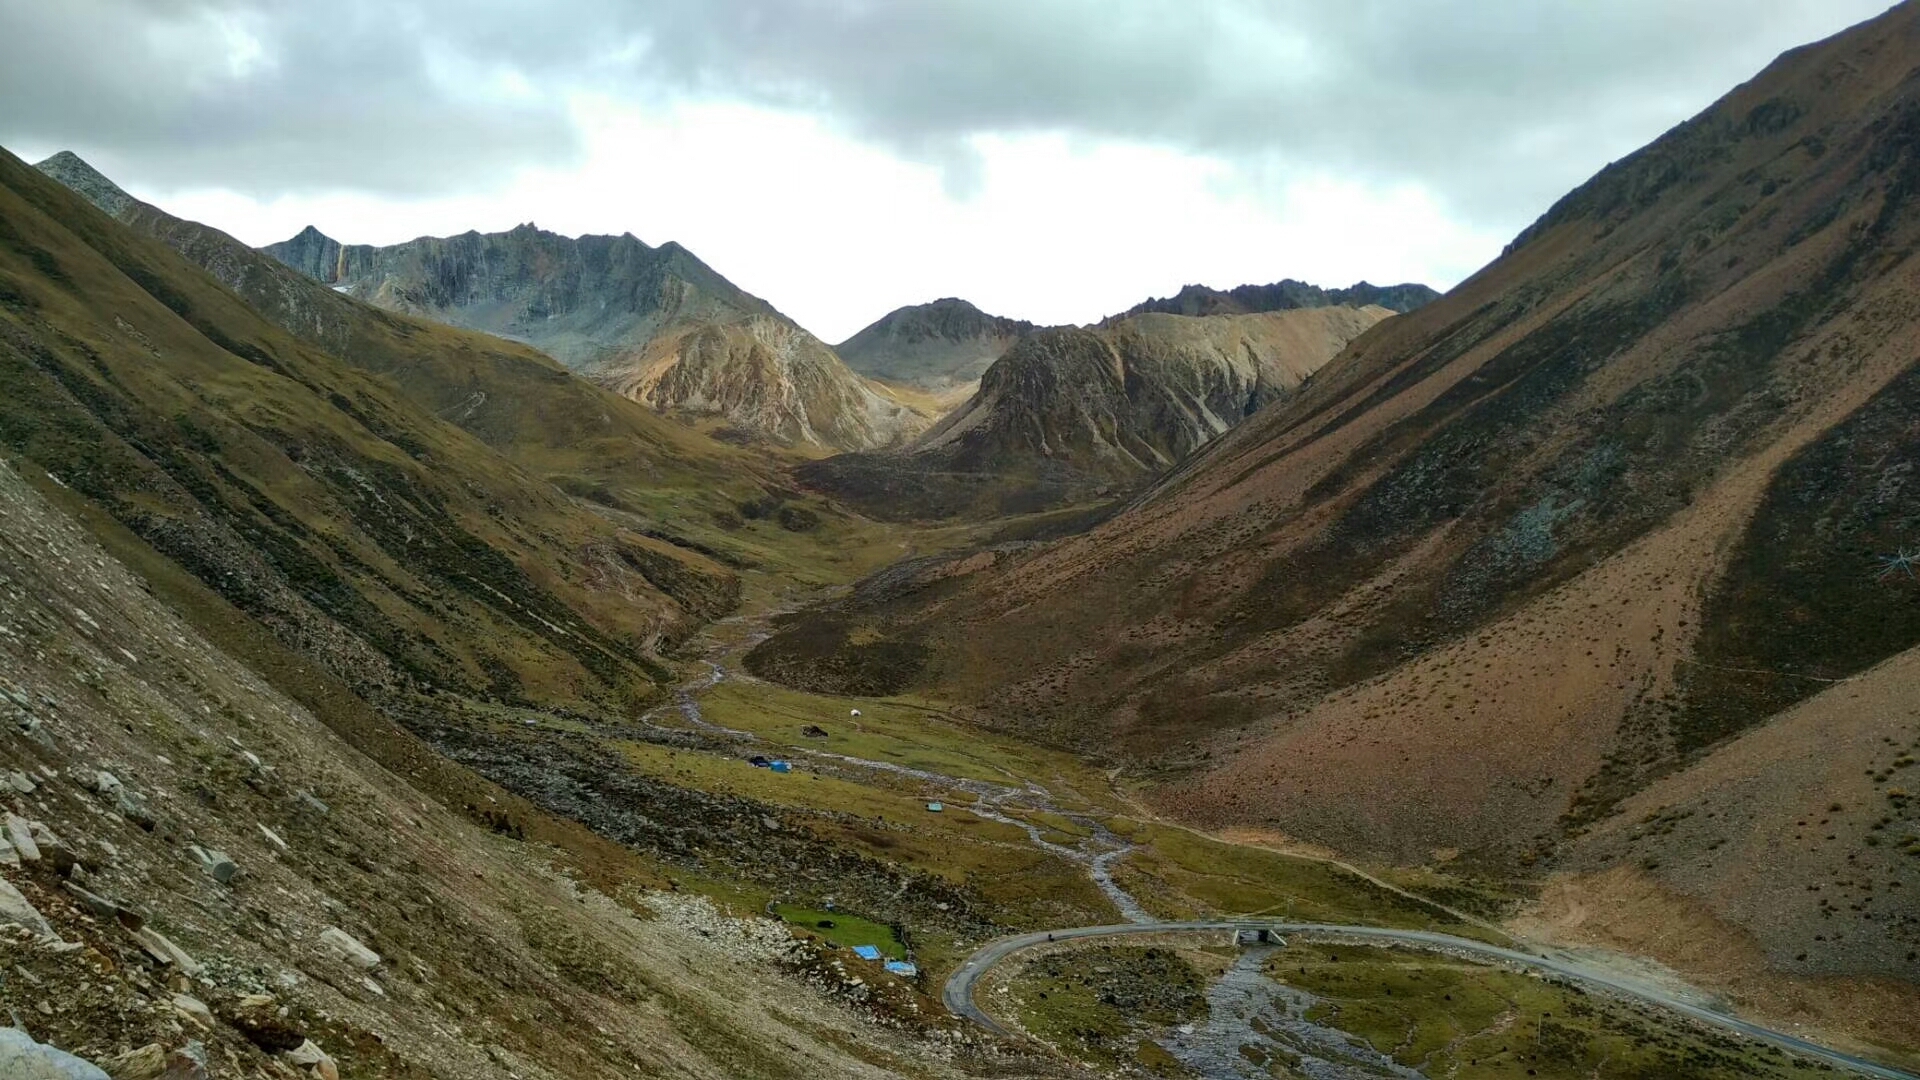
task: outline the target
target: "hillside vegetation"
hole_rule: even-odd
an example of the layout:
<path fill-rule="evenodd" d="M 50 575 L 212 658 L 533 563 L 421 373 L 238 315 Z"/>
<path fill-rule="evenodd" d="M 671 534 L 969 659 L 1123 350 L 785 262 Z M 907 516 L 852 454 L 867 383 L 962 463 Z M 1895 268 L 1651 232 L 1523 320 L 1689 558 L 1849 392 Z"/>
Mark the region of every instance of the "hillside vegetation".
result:
<path fill-rule="evenodd" d="M 829 688 L 852 654 L 896 656 L 895 685 L 970 700 L 980 723 L 1115 761 L 1150 785 L 1154 804 L 1194 824 L 1267 830 L 1374 859 L 1526 877 L 1571 874 L 1633 901 L 1640 923 L 1606 933 L 1749 992 L 1786 974 L 1857 979 L 1890 995 L 1876 1014 L 1836 989 L 1830 1005 L 1912 1037 L 1912 988 L 1920 974 L 1920 860 L 1906 853 L 1920 821 L 1900 777 L 1920 720 L 1909 700 L 1866 711 L 1849 703 L 1895 684 L 1920 636 L 1915 581 L 1905 570 L 1918 528 L 1907 472 L 1916 444 L 1920 131 L 1920 8 L 1908 3 L 1840 36 L 1790 52 L 1749 83 L 1563 198 L 1493 263 L 1445 297 L 1365 333 L 1295 393 L 1190 456 L 1123 512 L 1079 538 L 895 572 L 761 646 L 760 667 Z M 1554 931 L 1580 941 L 1592 917 L 1561 907 Z M 1659 931 L 1689 925 L 1691 946 Z"/>

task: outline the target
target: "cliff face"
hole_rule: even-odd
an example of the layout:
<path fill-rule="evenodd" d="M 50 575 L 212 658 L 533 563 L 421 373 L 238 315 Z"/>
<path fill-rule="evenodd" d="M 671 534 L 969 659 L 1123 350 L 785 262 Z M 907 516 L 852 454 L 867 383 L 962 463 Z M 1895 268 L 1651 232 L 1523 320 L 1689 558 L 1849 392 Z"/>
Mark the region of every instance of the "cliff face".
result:
<path fill-rule="evenodd" d="M 947 298 L 894 310 L 835 348 L 850 367 L 864 375 L 905 383 L 937 392 L 975 382 L 1016 340 L 1036 329 L 1033 323 L 989 315 L 965 300 Z"/>
<path fill-rule="evenodd" d="M 676 243 L 652 247 L 630 235 L 566 237 L 525 224 L 507 232 L 420 239 L 384 247 L 341 244 L 311 228 L 264 251 L 305 275 L 378 306 L 530 343 L 574 369 L 665 411 L 720 417 L 728 424 L 775 440 L 838 449 L 865 449 L 892 444 L 924 428 L 927 418 L 886 396 L 857 376 L 828 348 L 764 301 L 738 288 Z M 670 379 L 661 367 L 685 363 L 689 369 Z M 753 385 L 764 378 L 788 382 Z M 685 343 L 688 353 L 666 347 Z"/>

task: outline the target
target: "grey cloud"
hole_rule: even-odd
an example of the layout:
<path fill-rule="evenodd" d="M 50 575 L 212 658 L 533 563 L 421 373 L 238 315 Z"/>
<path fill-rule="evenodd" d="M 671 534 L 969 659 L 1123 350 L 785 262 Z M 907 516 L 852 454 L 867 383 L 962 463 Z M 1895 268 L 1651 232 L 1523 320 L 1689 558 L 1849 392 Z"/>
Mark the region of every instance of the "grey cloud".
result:
<path fill-rule="evenodd" d="M 1426 186 L 1471 220 L 1506 226 L 1537 210 L 1601 164 L 1706 103 L 1783 49 L 1879 12 L 1885 0 L 1218 0 L 564 0 L 529 6 L 500 0 L 399 0 L 328 5 L 272 0 L 79 1 L 0 14 L 0 137 L 97 144 L 138 162 L 151 182 L 219 181 L 264 193 L 324 185 L 422 193 L 468 186 L 515 163 L 561 161 L 577 149 L 561 103 L 566 90 L 591 89 L 655 103 L 684 97 L 744 100 L 822 115 L 848 133 L 942 168 L 957 193 L 979 183 L 970 138 L 985 133 L 1053 132 L 1144 141 L 1241 162 L 1249 178 L 1309 169 Z M 169 27 L 222 56 L 215 18 L 254 28 L 268 62 L 237 76 L 212 64 L 186 78 L 134 28 Z M 529 101 L 485 92 L 488 77 L 509 72 L 537 89 Z"/>
<path fill-rule="evenodd" d="M 385 15 L 381 4 L 199 3 L 188 0 L 64 0 L 0 5 L 0 140 L 77 148 L 107 166 L 126 167 L 142 182 L 166 187 L 222 183 L 260 196 L 319 189 L 366 188 L 397 194 L 427 195 L 473 185 L 474 178 L 532 161 L 563 161 L 578 151 L 578 141 L 560 101 L 489 101 L 484 93 L 450 84 L 436 50 L 455 62 L 488 60 L 435 49 L 430 21 Z"/>

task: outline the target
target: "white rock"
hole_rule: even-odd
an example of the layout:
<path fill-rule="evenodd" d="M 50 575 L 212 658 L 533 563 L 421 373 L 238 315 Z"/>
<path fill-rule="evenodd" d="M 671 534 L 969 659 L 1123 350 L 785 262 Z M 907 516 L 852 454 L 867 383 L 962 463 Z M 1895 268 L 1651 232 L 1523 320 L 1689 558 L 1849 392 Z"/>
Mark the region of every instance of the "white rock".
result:
<path fill-rule="evenodd" d="M 71 871 L 79 862 L 74 850 L 50 830 L 43 822 L 34 821 L 29 824 L 31 833 L 34 842 L 40 850 L 42 857 L 52 864 L 57 871 L 64 875 Z"/>
<path fill-rule="evenodd" d="M 55 937 L 54 931 L 43 915 L 10 883 L 0 877 L 0 924 L 20 925 L 42 937 Z"/>
<path fill-rule="evenodd" d="M 91 1063 L 53 1047 L 37 1043 L 23 1031 L 9 1027 L 0 1029 L 0 1076 L 10 1080 L 111 1080 L 107 1073 Z"/>
<path fill-rule="evenodd" d="M 106 1069 L 114 1080 L 208 1080 L 205 1046 L 197 1040 L 169 1052 L 159 1043 L 153 1043 L 106 1061 Z"/>
<path fill-rule="evenodd" d="M 370 970 L 382 963 L 382 957 L 350 934 L 336 927 L 329 927 L 319 935 L 320 944 L 332 955 L 346 963 L 364 970 Z"/>
<path fill-rule="evenodd" d="M 280 850 L 287 850 L 288 846 L 285 840 L 272 829 L 261 823 L 256 823 L 257 827 L 267 840 Z"/>
<path fill-rule="evenodd" d="M 7 837 L 23 862 L 37 862 L 42 858 L 41 852 L 32 835 L 31 823 L 17 815 L 10 813 L 6 815 L 5 826 Z"/>
<path fill-rule="evenodd" d="M 96 772 L 87 785 L 89 789 L 98 794 L 109 796 L 117 794 L 121 789 L 123 785 L 113 773 L 101 770 Z"/>
<path fill-rule="evenodd" d="M 36 790 L 37 786 L 31 778 L 26 774 L 17 770 L 9 771 L 6 777 L 6 784 L 19 794 L 31 794 Z"/>
<path fill-rule="evenodd" d="M 161 1080 L 167 1069 L 167 1055 L 161 1043 L 151 1043 L 109 1059 L 105 1064 L 113 1080 Z"/>
<path fill-rule="evenodd" d="M 143 925 L 133 933 L 149 954 L 164 963 L 172 963 L 189 977 L 198 977 L 204 970 L 204 966 L 154 928 Z"/>
<path fill-rule="evenodd" d="M 211 1029 L 214 1021 L 210 1008 L 197 998 L 186 994 L 175 994 L 171 1000 L 173 1010 L 203 1029 Z"/>
<path fill-rule="evenodd" d="M 282 1058 L 295 1066 L 310 1067 L 321 1080 L 338 1080 L 337 1066 L 333 1059 L 309 1039 L 294 1049 L 283 1053 Z"/>

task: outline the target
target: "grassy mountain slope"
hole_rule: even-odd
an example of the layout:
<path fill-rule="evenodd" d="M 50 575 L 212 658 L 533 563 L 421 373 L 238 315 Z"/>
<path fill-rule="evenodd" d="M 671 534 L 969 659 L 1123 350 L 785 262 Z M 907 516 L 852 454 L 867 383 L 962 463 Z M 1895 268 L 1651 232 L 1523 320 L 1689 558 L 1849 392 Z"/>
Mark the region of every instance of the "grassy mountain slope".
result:
<path fill-rule="evenodd" d="M 160 1076 L 113 1060 L 136 1047 L 156 1046 L 161 1057 L 197 1040 L 213 1076 L 259 1078 L 321 1075 L 289 1064 L 283 1053 L 310 1040 L 348 1077 L 559 1080 L 645 1076 L 740 1078 L 955 1076 L 974 1071 L 869 1007 L 826 989 L 824 958 L 800 942 L 773 943 L 702 899 L 670 895 L 656 866 L 453 766 L 371 709 L 308 710 L 259 676 L 272 645 L 234 654 L 203 635 L 174 605 L 222 606 L 220 598 L 154 564 L 130 574 L 61 508 L 88 513 L 78 496 L 24 463 L 0 466 L 0 688 L 9 734 L 0 744 L 0 765 L 37 782 L 13 804 L 47 826 L 80 864 L 57 873 L 50 843 L 37 863 L 10 863 L 1 875 L 75 951 L 11 944 L 0 1009 L 36 1038 L 112 1068 L 112 1076 Z M 105 769 L 153 815 L 148 829 L 81 784 Z M 336 927 L 377 953 L 380 962 L 363 971 L 329 949 L 324 934 Z M 229 856 L 239 873 L 223 884 L 186 856 L 188 839 Z M 157 962 L 131 930 L 159 933 L 191 963 Z M 191 993 L 205 1024 L 178 1011 L 176 992 Z M 41 740 L 13 732 L 27 714 L 41 722 Z M 214 618 L 225 629 L 249 623 L 231 608 Z"/>
<path fill-rule="evenodd" d="M 76 156 L 64 152 L 36 165 L 133 229 L 159 240 L 218 279 L 261 315 L 302 340 L 352 365 L 385 378 L 419 408 L 462 429 L 528 472 L 581 499 L 695 567 L 689 586 L 714 573 L 763 572 L 801 586 L 845 578 L 849 563 L 874 559 L 872 529 L 790 489 L 788 455 L 716 440 L 569 372 L 548 356 L 524 344 L 372 306 L 336 291 L 208 226 L 179 218 L 131 197 Z M 696 601 L 707 616 L 725 607 L 723 594 Z M 678 579 L 670 562 L 658 568 Z"/>
<path fill-rule="evenodd" d="M 1031 511 L 1108 495 L 1157 475 L 1261 408 L 1294 392 L 1311 373 L 1350 341 L 1391 313 L 1382 308 L 1324 307 L 1249 315 L 1194 318 L 1148 312 L 1093 328 L 1048 328 L 1022 337 L 985 372 L 976 394 L 902 452 L 845 455 L 804 466 L 798 474 L 805 483 L 881 517 L 993 515 Z"/>
<path fill-rule="evenodd" d="M 826 950 L 714 908 L 707 895 L 758 913 L 768 896 L 832 896 L 884 920 L 912 921 L 929 955 L 991 936 L 1002 920 L 1097 919 L 1108 904 L 1070 863 L 1008 841 L 1026 834 L 957 812 L 914 827 L 883 827 L 878 817 L 923 805 L 919 783 L 794 783 L 766 791 L 730 742 L 638 720 L 670 679 L 659 653 L 731 605 L 744 577 L 765 593 L 808 589 L 909 550 L 897 534 L 818 516 L 803 499 L 764 489 L 718 516 L 674 505 L 693 492 L 615 475 L 577 500 L 423 407 L 409 391 L 284 331 L 200 269 L 11 158 L 0 158 L 0 517 L 2 713 L 42 718 L 51 743 L 16 734 L 0 747 L 0 765 L 49 779 L 26 808 L 87 854 L 86 882 L 128 904 L 209 968 L 171 986 L 200 995 L 220 1016 L 200 1036 L 236 1075 L 284 1075 L 244 1038 L 247 993 L 263 990 L 354 1076 L 953 1075 L 966 1071 L 933 1003 L 907 982 L 849 983 Z M 33 1014 L 33 1031 L 102 1059 L 134 1045 L 185 1041 L 165 981 L 135 941 L 39 865 L 5 871 L 61 931 L 90 945 L 101 959 L 35 952 L 31 979 L 7 979 L 0 1002 Z M 158 818 L 151 830 L 102 812 L 79 781 L 104 767 L 146 799 Z M 369 976 L 329 956 L 318 934 L 339 923 L 387 959 Z M 232 854 L 244 875 L 227 886 L 184 861 L 187 840 Z M 665 542 L 647 532 L 662 522 L 685 531 Z M 593 389 L 610 407 L 660 419 Z M 63 514 L 113 553 L 103 557 Z"/>
<path fill-rule="evenodd" d="M 701 556 L 613 526 L 374 376 L 280 330 L 171 250 L 119 226 L 59 185 L 9 157 L 0 161 L 5 323 L 0 359 L 9 369 L 0 436 L 255 617 L 317 654 L 368 693 L 432 687 L 505 697 L 645 699 L 665 673 L 651 657 L 661 646 L 732 605 L 733 573 Z"/>
<path fill-rule="evenodd" d="M 1915 582 L 1882 560 L 1915 543 L 1905 465 L 1920 449 L 1912 422 L 1920 296 L 1920 80 L 1920 7 L 1907 3 L 1848 33 L 1786 54 L 1757 78 L 1561 200 L 1497 261 L 1445 297 L 1366 334 L 1293 396 L 1211 444 L 1123 514 L 1082 538 L 887 582 L 761 648 L 767 671 L 785 656 L 834 654 L 840 635 L 921 659 L 894 677 L 938 684 L 978 701 L 983 719 L 1128 761 L 1157 783 L 1157 803 L 1196 822 L 1257 825 L 1386 859 L 1480 865 L 1498 873 L 1545 867 L 1630 798 L 1673 773 L 1719 784 L 1695 762 L 1822 688 L 1920 643 Z M 1874 926 L 1890 945 L 1868 956 L 1824 947 L 1820 899 L 1800 864 L 1777 864 L 1769 887 L 1786 889 L 1796 930 L 1769 939 L 1769 956 L 1807 954 L 1801 970 L 1920 978 L 1913 908 Z M 1759 916 L 1726 893 L 1700 888 L 1696 898 L 1739 934 Z M 1797 828 L 1783 796 L 1746 827 L 1774 836 Z M 1920 861 L 1896 861 L 1903 889 L 1920 888 Z M 1911 829 L 1912 809 L 1887 805 L 1888 829 Z M 1785 789 L 1812 782 L 1784 769 L 1770 780 Z"/>

